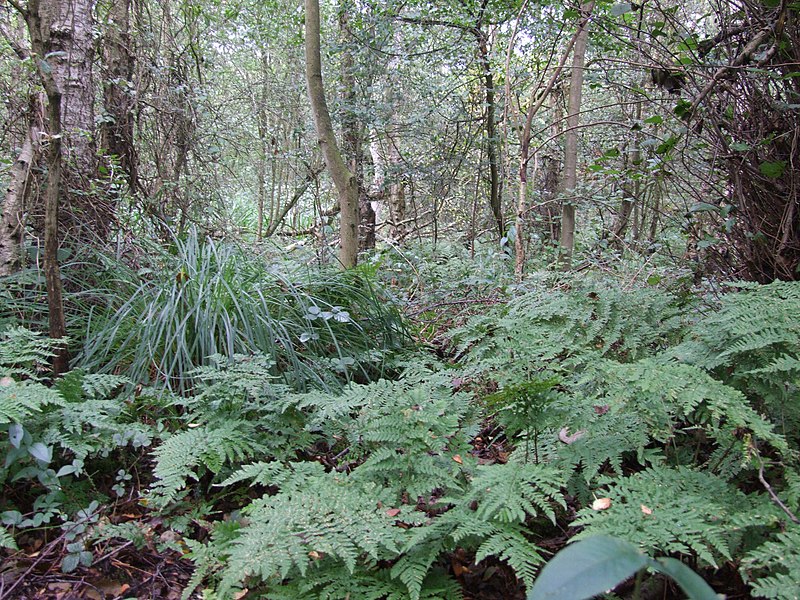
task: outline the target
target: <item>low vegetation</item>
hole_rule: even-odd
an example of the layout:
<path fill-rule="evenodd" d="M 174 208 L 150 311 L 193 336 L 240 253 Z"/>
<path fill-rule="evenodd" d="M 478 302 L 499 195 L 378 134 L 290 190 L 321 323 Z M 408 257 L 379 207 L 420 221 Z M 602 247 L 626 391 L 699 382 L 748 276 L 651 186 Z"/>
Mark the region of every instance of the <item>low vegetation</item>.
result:
<path fill-rule="evenodd" d="M 107 309 L 95 302 L 85 343 L 72 371 L 52 382 L 45 367 L 56 343 L 21 327 L 7 326 L 0 342 L 0 418 L 5 562 L 42 577 L 49 572 L 78 573 L 88 587 L 112 577 L 118 597 L 137 597 L 157 576 L 140 577 L 126 552 L 135 549 L 172 571 L 172 585 L 158 593 L 186 598 L 523 598 L 548 560 L 570 542 L 608 535 L 650 557 L 670 557 L 692 568 L 718 592 L 789 600 L 800 586 L 798 432 L 800 369 L 800 288 L 797 283 L 737 284 L 697 293 L 689 281 L 654 269 L 647 276 L 598 269 L 572 276 L 543 271 L 518 286 L 475 287 L 481 264 L 452 250 L 439 256 L 420 246 L 425 261 L 415 270 L 386 254 L 382 268 L 336 274 L 309 268 L 302 273 L 227 245 L 195 238 L 177 243 L 158 271 L 144 273 L 129 301 Z M 639 597 L 647 591 L 665 596 L 680 588 L 664 575 L 642 573 L 607 597 Z M 667 575 L 677 572 L 670 562 L 648 562 L 627 555 L 636 569 L 654 565 Z M 31 577 L 12 580 L 4 594 L 31 592 Z M 437 269 L 452 286 L 428 285 Z M 431 314 L 435 331 L 419 318 Z"/>

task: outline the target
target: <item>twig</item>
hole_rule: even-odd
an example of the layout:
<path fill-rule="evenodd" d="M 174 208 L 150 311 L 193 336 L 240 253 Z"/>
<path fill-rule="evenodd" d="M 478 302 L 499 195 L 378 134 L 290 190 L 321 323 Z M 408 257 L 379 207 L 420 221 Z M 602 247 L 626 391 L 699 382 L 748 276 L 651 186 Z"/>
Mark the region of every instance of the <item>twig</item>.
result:
<path fill-rule="evenodd" d="M 134 543 L 131 541 L 127 541 L 127 542 L 101 557 L 96 560 L 94 560 L 92 564 L 93 566 L 113 556 L 128 547 Z"/>
<path fill-rule="evenodd" d="M 772 499 L 788 516 L 792 522 L 798 524 L 800 521 L 792 512 L 781 500 L 773 490 L 769 483 L 768 483 L 764 477 L 764 465 L 762 461 L 759 467 L 759 480 L 765 488 Z"/>
<path fill-rule="evenodd" d="M 413 312 L 407 313 L 409 317 L 415 316 L 439 307 L 480 304 L 492 305 L 501 303 L 502 300 L 495 298 L 482 298 L 478 299 L 451 301 L 445 301 L 432 304 Z"/>
<path fill-rule="evenodd" d="M 44 550 L 40 552 L 36 559 L 32 563 L 29 567 L 20 577 L 15 580 L 11 586 L 0 594 L 0 600 L 8 598 L 12 598 L 11 594 L 16 588 L 45 558 L 49 556 L 54 549 L 65 539 L 69 531 L 64 531 L 61 535 L 46 546 Z"/>

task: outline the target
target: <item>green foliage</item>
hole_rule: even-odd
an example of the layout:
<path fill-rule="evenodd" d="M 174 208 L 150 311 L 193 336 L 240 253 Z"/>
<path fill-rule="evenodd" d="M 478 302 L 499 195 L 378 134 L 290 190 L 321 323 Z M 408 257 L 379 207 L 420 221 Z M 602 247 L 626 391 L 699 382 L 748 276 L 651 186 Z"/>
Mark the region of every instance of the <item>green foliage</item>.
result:
<path fill-rule="evenodd" d="M 783 303 L 777 312 L 795 310 L 791 285 L 732 292 L 681 341 L 687 316 L 683 299 L 650 286 L 624 288 L 607 280 L 577 279 L 550 285 L 544 276 L 506 306 L 476 317 L 451 335 L 463 364 L 447 366 L 422 353 L 373 357 L 368 342 L 348 341 L 348 328 L 368 323 L 346 300 L 352 289 L 330 285 L 312 305 L 293 292 L 281 300 L 281 331 L 292 331 L 291 310 L 300 310 L 304 326 L 324 328 L 326 348 L 303 345 L 297 360 L 320 377 L 303 392 L 287 349 L 210 354 L 179 368 L 181 394 L 137 390 L 129 377 L 76 369 L 48 386 L 36 379 L 48 343 L 21 331 L 3 339 L 0 354 L 17 371 L 0 381 L 0 426 L 7 435 L 2 482 L 29 481 L 34 485 L 27 506 L 4 506 L 3 523 L 18 530 L 57 522 L 76 531 L 65 547 L 64 568 L 78 568 L 93 560 L 89 550 L 93 535 L 124 536 L 146 543 L 141 532 L 114 525 L 105 533 L 85 491 L 96 484 L 87 473 L 99 472 L 109 499 L 133 489 L 130 450 L 140 453 L 158 439 L 145 503 L 154 511 L 171 512 L 197 567 L 183 597 L 206 584 L 208 597 L 231 598 L 244 588 L 264 598 L 461 598 L 457 573 L 448 570 L 453 554 L 473 560 L 470 571 L 501 561 L 530 591 L 547 555 L 538 540 L 552 539 L 554 530 L 580 529 L 575 546 L 605 534 L 634 543 L 640 567 L 675 577 L 687 591 L 700 582 L 677 560 L 647 558 L 663 554 L 699 562 L 706 570 L 738 559 L 757 592 L 772 598 L 795 580 L 794 529 L 780 530 L 800 499 L 796 439 L 783 418 L 796 408 L 797 331 L 776 312 L 781 331 L 752 333 L 751 294 L 764 305 L 772 293 Z M 365 357 L 360 376 L 371 375 L 366 365 L 382 363 L 393 376 L 363 383 L 333 365 L 343 355 Z M 211 535 L 193 541 L 189 523 L 201 524 Z M 232 282 L 249 268 L 246 262 L 231 269 Z M 352 283 L 366 275 L 352 272 L 341 279 Z M 12 355 L 9 344 L 31 349 Z M 0 541 L 12 546 L 11 529 Z"/>
<path fill-rule="evenodd" d="M 691 600 L 718 600 L 718 596 L 698 575 L 679 561 L 668 557 L 655 560 L 649 559 L 635 545 L 621 539 L 609 536 L 596 535 L 571 544 L 555 556 L 544 568 L 528 595 L 528 600 L 587 600 L 615 587 L 637 572 L 646 568 L 671 576 L 681 587 Z"/>
<path fill-rule="evenodd" d="M 787 436 L 796 439 L 800 418 L 800 404 L 796 401 L 800 387 L 800 282 L 776 282 L 765 286 L 738 284 L 741 291 L 727 294 L 722 298 L 719 309 L 699 320 L 686 341 L 670 353 L 677 359 L 707 370 L 717 378 L 747 395 L 758 410 L 765 410 Z"/>
<path fill-rule="evenodd" d="M 187 479 L 199 480 L 199 475 L 195 469 L 202 466 L 216 475 L 226 463 L 242 462 L 258 452 L 261 448 L 253 438 L 254 425 L 250 422 L 231 418 L 211 425 L 189 424 L 197 426 L 175 434 L 167 438 L 154 452 L 156 463 L 153 473 L 156 479 L 150 495 L 156 506 L 165 506 L 176 499 L 180 491 L 185 487 Z"/>
<path fill-rule="evenodd" d="M 263 354 L 273 359 L 273 371 L 294 387 L 338 387 L 339 380 L 367 376 L 380 369 L 385 352 L 402 344 L 406 333 L 398 312 L 365 277 L 340 272 L 281 275 L 263 259 L 233 244 L 203 239 L 193 230 L 183 239 L 174 239 L 174 254 L 160 256 L 159 274 L 152 273 L 121 305 L 112 301 L 104 314 L 94 317 L 78 364 L 91 371 L 112 372 L 123 371 L 134 381 L 148 383 L 152 381 L 177 391 L 189 391 L 193 369 L 208 364 L 209 357 L 219 354 L 230 358 L 237 354 Z"/>
<path fill-rule="evenodd" d="M 611 506 L 605 510 L 597 510 L 591 507 L 583 508 L 573 525 L 585 527 L 577 539 L 599 534 L 623 537 L 648 553 L 693 555 L 716 568 L 720 557 L 731 560 L 732 553 L 745 527 L 761 525 L 773 517 L 768 507 L 758 506 L 764 511 L 759 519 L 756 515 L 761 511 L 748 511 L 750 502 L 746 496 L 724 481 L 711 475 L 686 468 L 653 467 L 627 477 L 621 478 L 601 478 L 600 485 L 609 487 L 603 491 L 611 500 Z"/>
<path fill-rule="evenodd" d="M 220 591 L 223 595 L 245 583 L 250 578 L 274 583 L 291 576 L 312 578 L 318 563 L 335 562 L 352 574 L 358 565 L 374 565 L 380 560 L 397 552 L 401 531 L 380 507 L 381 494 L 378 488 L 363 488 L 345 475 L 324 473 L 320 467 L 314 475 L 306 476 L 300 489 L 289 488 L 272 497 L 266 496 L 253 503 L 245 512 L 249 523 L 233 543 L 221 576 Z"/>
<path fill-rule="evenodd" d="M 555 373 L 568 373 L 603 357 L 628 362 L 650 355 L 664 348 L 680 335 L 683 325 L 678 298 L 651 286 L 639 286 L 626 290 L 606 280 L 569 278 L 549 286 L 547 280 L 535 282 L 533 289 L 516 297 L 495 313 L 473 317 L 466 325 L 450 333 L 457 353 L 466 353 L 466 364 L 477 373 L 490 374 L 504 384 L 515 384 L 534 379 L 545 367 Z"/>
<path fill-rule="evenodd" d="M 489 395 L 485 400 L 489 409 L 495 409 L 494 417 L 503 428 L 508 436 L 512 438 L 524 432 L 525 446 L 525 461 L 529 461 L 531 441 L 533 445 L 534 461 L 539 463 L 539 451 L 538 438 L 540 431 L 555 424 L 554 421 L 560 416 L 557 411 L 552 410 L 557 394 L 553 388 L 559 381 L 555 378 L 535 380 L 508 386 L 499 392 Z"/>
<path fill-rule="evenodd" d="M 56 341 L 45 337 L 41 334 L 22 327 L 7 327 L 0 334 L 0 373 L 4 376 L 10 376 L 38 381 L 53 356 L 60 343 Z"/>
<path fill-rule="evenodd" d="M 759 597 L 783 600 L 791 600 L 797 597 L 797 591 L 800 587 L 800 528 L 796 524 L 790 526 L 786 531 L 780 532 L 771 540 L 746 555 L 743 564 L 743 571 L 751 576 L 754 593 Z"/>
<path fill-rule="evenodd" d="M 0 370 L 25 379 L 18 381 L 7 375 L 0 381 L 0 450 L 4 460 L 0 470 L 0 483 L 5 487 L 27 485 L 13 494 L 15 505 L 9 496 L 1 504 L 3 524 L 17 530 L 43 527 L 60 520 L 66 546 L 61 568 L 66 572 L 91 563 L 92 553 L 85 547 L 90 537 L 88 524 L 97 520 L 96 512 L 99 502 L 86 498 L 86 489 L 94 485 L 92 478 L 98 463 L 102 463 L 111 452 L 130 446 L 140 449 L 149 445 L 153 436 L 152 428 L 138 421 L 135 404 L 125 392 L 130 380 L 116 375 L 90 375 L 78 370 L 69 373 L 48 387 L 37 378 L 40 364 L 48 359 L 56 342 L 20 329 L 7 331 L 0 341 Z M 13 534 L 2 531 L 2 545 L 13 547 Z"/>

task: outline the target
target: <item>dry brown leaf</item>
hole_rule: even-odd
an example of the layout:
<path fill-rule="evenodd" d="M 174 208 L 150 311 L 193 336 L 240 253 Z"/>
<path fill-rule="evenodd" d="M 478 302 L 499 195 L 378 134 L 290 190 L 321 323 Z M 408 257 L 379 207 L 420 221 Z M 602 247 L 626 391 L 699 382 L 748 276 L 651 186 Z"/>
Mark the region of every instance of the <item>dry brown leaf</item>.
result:
<path fill-rule="evenodd" d="M 592 509 L 596 511 L 600 511 L 608 509 L 612 504 L 612 499 L 605 497 L 607 498 L 599 498 L 594 500 L 592 504 Z"/>
<path fill-rule="evenodd" d="M 401 509 L 395 508 L 386 511 L 386 515 L 390 517 L 394 517 L 398 516 L 401 512 Z"/>
<path fill-rule="evenodd" d="M 568 445 L 573 443 L 582 437 L 586 434 L 586 430 L 580 430 L 569 436 L 569 431 L 567 427 L 563 427 L 559 432 L 558 436 L 560 441 Z"/>
<path fill-rule="evenodd" d="M 454 455 L 452 460 L 459 464 L 463 464 L 463 460 L 460 455 Z"/>

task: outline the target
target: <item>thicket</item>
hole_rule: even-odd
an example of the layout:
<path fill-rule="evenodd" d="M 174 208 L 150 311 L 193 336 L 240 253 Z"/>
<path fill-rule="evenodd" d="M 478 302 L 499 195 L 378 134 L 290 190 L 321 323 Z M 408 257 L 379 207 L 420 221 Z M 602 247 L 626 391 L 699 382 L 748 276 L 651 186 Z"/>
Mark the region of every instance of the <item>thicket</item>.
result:
<path fill-rule="evenodd" d="M 477 280 L 494 278 L 454 248 L 427 255 L 417 264 L 389 252 L 354 274 L 299 273 L 224 245 L 198 240 L 177 243 L 158 271 L 144 273 L 129 302 L 108 307 L 95 301 L 77 368 L 53 382 L 44 369 L 55 343 L 20 327 L 7 327 L 0 342 L 0 430 L 3 544 L 11 561 L 44 542 L 42 561 L 58 560 L 65 573 L 88 567 L 111 542 L 176 550 L 195 565 L 183 596 L 211 598 L 462 598 L 465 574 L 490 564 L 484 578 L 510 571 L 528 591 L 545 563 L 567 542 L 605 535 L 629 541 L 646 556 L 680 559 L 720 590 L 788 600 L 800 589 L 798 436 L 800 369 L 800 287 L 795 283 L 739 284 L 697 295 L 688 279 L 597 270 L 570 276 L 543 272 L 518 285 L 479 287 Z M 631 597 L 647 586 L 671 586 L 658 575 L 618 587 L 617 597 Z M 390 297 L 403 298 L 411 319 L 402 320 Z M 419 317 L 438 314 L 436 332 Z M 464 303 L 447 296 L 460 283 Z M 454 287 L 427 285 L 437 276 Z M 153 516 L 159 518 L 160 535 L 153 537 Z"/>

